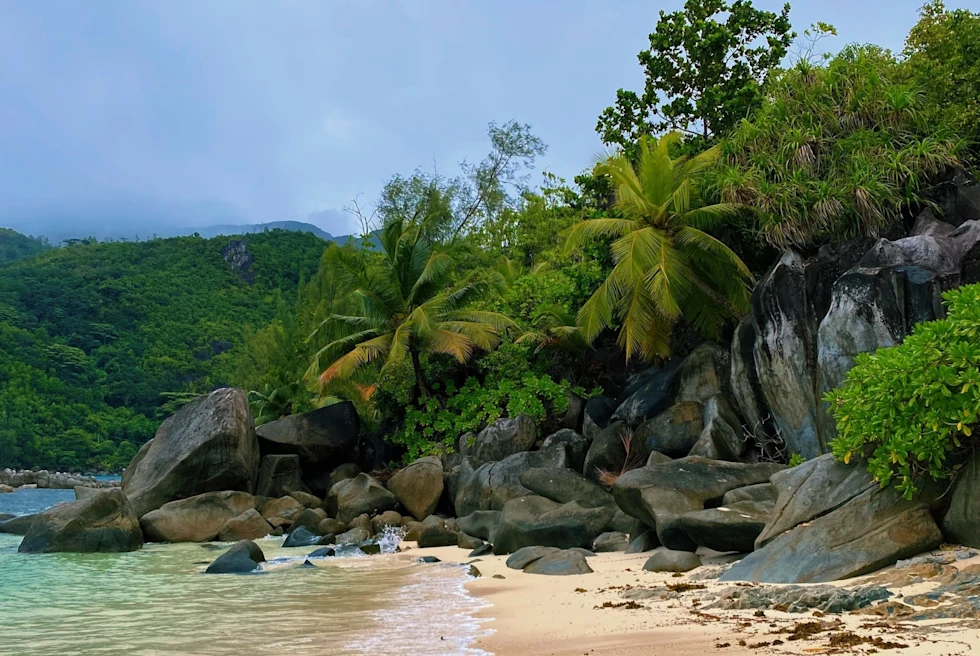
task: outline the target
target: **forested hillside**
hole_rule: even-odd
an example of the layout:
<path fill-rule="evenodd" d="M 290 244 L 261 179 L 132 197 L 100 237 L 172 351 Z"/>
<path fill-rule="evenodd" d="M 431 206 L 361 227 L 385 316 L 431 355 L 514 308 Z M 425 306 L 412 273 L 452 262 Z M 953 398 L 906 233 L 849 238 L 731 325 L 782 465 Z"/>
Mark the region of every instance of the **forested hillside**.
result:
<path fill-rule="evenodd" d="M 30 237 L 9 229 L 0 227 L 0 265 L 15 260 L 33 255 L 42 251 L 49 247 L 47 241 L 42 238 Z"/>
<path fill-rule="evenodd" d="M 0 466 L 72 469 L 120 469 L 152 434 L 164 415 L 188 393 L 206 391 L 227 382 L 234 350 L 248 326 L 265 326 L 274 316 L 280 295 L 294 295 L 299 279 L 315 272 L 325 242 L 312 234 L 278 230 L 234 239 L 186 237 L 141 242 L 76 244 L 0 265 Z M 247 246 L 229 251 L 228 246 L 240 239 Z"/>

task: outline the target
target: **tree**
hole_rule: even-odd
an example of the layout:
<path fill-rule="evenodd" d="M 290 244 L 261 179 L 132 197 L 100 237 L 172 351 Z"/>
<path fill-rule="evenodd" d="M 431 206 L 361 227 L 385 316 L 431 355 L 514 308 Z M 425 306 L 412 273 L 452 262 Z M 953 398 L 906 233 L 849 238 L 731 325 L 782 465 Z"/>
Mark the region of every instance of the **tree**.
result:
<path fill-rule="evenodd" d="M 725 142 L 725 164 L 717 169 L 716 185 L 724 201 L 742 203 L 755 209 L 751 231 L 776 248 L 812 248 L 824 242 L 877 234 L 886 226 L 901 219 L 902 208 L 922 201 L 929 182 L 956 162 L 963 143 L 941 123 L 933 123 L 923 113 L 924 98 L 919 88 L 902 80 L 901 71 L 892 54 L 875 46 L 850 46 L 822 66 L 803 60 L 771 82 L 768 99 L 750 120 L 743 121 Z"/>
<path fill-rule="evenodd" d="M 358 313 L 352 315 L 330 314 L 314 332 L 337 329 L 342 335 L 319 350 L 314 357 L 309 372 L 325 384 L 337 379 L 349 378 L 370 363 L 381 363 L 383 369 L 410 359 L 415 374 L 415 398 L 430 395 L 420 357 L 431 354 L 449 354 L 464 364 L 478 350 L 490 350 L 499 343 L 502 333 L 516 326 L 510 319 L 499 313 L 466 309 L 470 303 L 493 291 L 490 281 L 476 280 L 447 290 L 454 260 L 450 251 L 436 247 L 425 218 L 402 217 L 389 220 L 379 234 L 380 258 L 377 263 L 366 262 L 335 246 L 327 250 L 327 263 L 353 291 L 351 296 L 358 301 Z M 332 362 L 321 371 L 323 361 Z"/>
<path fill-rule="evenodd" d="M 615 105 L 601 112 L 596 128 L 604 143 L 629 148 L 643 134 L 659 134 L 667 130 L 678 130 L 707 140 L 725 133 L 758 106 L 762 98 L 761 89 L 769 74 L 785 56 L 795 34 L 790 31 L 788 3 L 779 14 L 755 9 L 750 0 L 737 0 L 730 4 L 724 0 L 687 0 L 683 10 L 668 14 L 662 11 L 655 30 L 649 37 L 650 48 L 639 53 L 637 58 L 645 70 L 646 82 L 642 93 L 619 89 Z"/>
<path fill-rule="evenodd" d="M 707 232 L 738 212 L 737 204 L 705 204 L 697 185 L 702 173 L 717 162 L 721 153 L 716 146 L 693 157 L 671 158 L 671 150 L 677 147 L 682 138 L 679 132 L 671 132 L 658 139 L 645 135 L 637 142 L 637 165 L 623 152 L 609 156 L 597 166 L 597 172 L 609 176 L 616 190 L 615 208 L 624 218 L 601 218 L 582 221 L 570 230 L 565 249 L 576 249 L 583 241 L 601 237 L 612 238 L 611 250 L 615 264 L 610 274 L 579 311 L 578 320 L 584 338 L 591 342 L 618 318 L 620 327 L 618 341 L 628 360 L 637 353 L 647 360 L 669 354 L 672 325 L 682 317 L 704 334 L 717 337 L 724 322 L 748 310 L 751 273 L 734 252 Z"/>
<path fill-rule="evenodd" d="M 925 90 L 930 100 L 927 111 L 931 120 L 945 122 L 965 136 L 976 137 L 980 132 L 980 14 L 963 9 L 947 11 L 942 0 L 935 0 L 922 8 L 919 21 L 911 30 L 906 42 L 905 53 L 905 67 L 913 80 Z"/>

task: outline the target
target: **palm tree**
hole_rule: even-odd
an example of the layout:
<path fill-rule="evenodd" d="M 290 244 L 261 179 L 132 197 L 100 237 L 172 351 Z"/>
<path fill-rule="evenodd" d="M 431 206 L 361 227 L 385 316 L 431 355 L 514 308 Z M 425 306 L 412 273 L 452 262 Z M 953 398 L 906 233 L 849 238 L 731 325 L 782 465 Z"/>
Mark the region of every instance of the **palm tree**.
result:
<path fill-rule="evenodd" d="M 671 158 L 670 151 L 681 139 L 680 133 L 670 132 L 659 139 L 643 136 L 638 145 L 636 166 L 623 152 L 608 156 L 597 165 L 595 173 L 609 176 L 615 189 L 614 208 L 623 218 L 601 218 L 582 221 L 570 229 L 565 248 L 572 251 L 588 239 L 613 238 L 611 248 L 614 264 L 612 272 L 580 310 L 577 318 L 584 338 L 590 342 L 618 319 L 620 327 L 618 341 L 628 360 L 637 354 L 648 360 L 669 354 L 672 325 L 681 317 L 707 336 L 717 336 L 725 322 L 748 310 L 752 275 L 736 253 L 707 232 L 738 212 L 740 207 L 729 203 L 705 205 L 697 184 L 700 174 L 717 162 L 721 153 L 717 147 L 693 157 Z"/>
<path fill-rule="evenodd" d="M 422 354 L 450 354 L 463 364 L 478 350 L 490 350 L 498 344 L 503 333 L 516 327 L 513 321 L 499 313 L 467 309 L 468 305 L 495 290 L 490 280 L 478 280 L 447 289 L 454 259 L 450 251 L 441 249 L 428 237 L 427 219 L 393 219 L 379 232 L 380 259 L 372 263 L 356 251 L 331 246 L 326 256 L 326 264 L 336 271 L 339 283 L 350 288 L 358 309 L 351 315 L 329 314 L 310 337 L 322 332 L 336 337 L 315 354 L 308 373 L 311 377 L 318 376 L 321 384 L 350 377 L 367 365 L 378 362 L 384 368 L 410 359 L 414 371 L 416 398 L 430 394 L 421 363 Z M 321 371 L 323 360 L 331 363 Z"/>

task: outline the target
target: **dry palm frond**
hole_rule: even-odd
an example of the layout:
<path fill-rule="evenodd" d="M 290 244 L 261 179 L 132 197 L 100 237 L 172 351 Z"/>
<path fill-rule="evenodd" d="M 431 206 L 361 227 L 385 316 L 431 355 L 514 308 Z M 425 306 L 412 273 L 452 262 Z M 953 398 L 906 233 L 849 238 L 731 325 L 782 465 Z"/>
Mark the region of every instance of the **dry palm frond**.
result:
<path fill-rule="evenodd" d="M 625 456 L 623 464 L 618 471 L 597 467 L 595 471 L 598 482 L 607 488 L 611 488 L 620 476 L 630 471 L 644 466 L 645 462 L 643 453 L 644 449 L 638 448 L 634 448 L 634 433 L 631 428 L 627 428 L 622 431 L 620 436 L 625 452 Z"/>

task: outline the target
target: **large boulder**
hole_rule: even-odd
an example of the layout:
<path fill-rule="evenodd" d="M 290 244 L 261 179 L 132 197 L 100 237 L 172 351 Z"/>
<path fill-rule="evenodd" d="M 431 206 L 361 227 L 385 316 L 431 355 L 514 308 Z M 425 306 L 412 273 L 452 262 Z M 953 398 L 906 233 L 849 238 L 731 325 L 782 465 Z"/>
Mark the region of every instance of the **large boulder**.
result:
<path fill-rule="evenodd" d="M 970 457 L 964 467 L 959 471 L 952 496 L 950 506 L 944 518 L 942 527 L 947 541 L 965 545 L 976 548 L 980 548 L 980 460 L 975 455 Z"/>
<path fill-rule="evenodd" d="M 625 399 L 614 412 L 612 419 L 624 422 L 629 426 L 636 426 L 656 416 L 668 408 L 670 404 L 670 394 L 683 362 L 681 358 L 674 358 L 663 366 L 653 366 L 637 375 L 624 392 Z"/>
<path fill-rule="evenodd" d="M 765 527 L 773 507 L 773 502 L 741 501 L 730 505 L 696 511 L 682 516 L 678 523 L 696 545 L 717 551 L 747 553 L 753 550 L 756 539 Z"/>
<path fill-rule="evenodd" d="M 831 454 L 773 476 L 772 481 L 779 494 L 771 519 L 757 541 L 758 548 L 724 574 L 721 580 L 781 583 L 805 583 L 824 582 L 859 576 L 892 564 L 899 560 L 936 547 L 942 542 L 942 535 L 932 518 L 930 506 L 920 500 L 907 501 L 892 487 L 881 488 L 863 468 L 833 462 Z"/>
<path fill-rule="evenodd" d="M 327 501 L 330 514 L 339 520 L 348 524 L 354 519 L 363 513 L 370 515 L 395 509 L 397 505 L 397 500 L 395 496 L 374 478 L 364 472 L 351 479 L 346 479 L 337 484 L 328 492 Z"/>
<path fill-rule="evenodd" d="M 290 496 L 284 496 L 278 499 L 272 499 L 267 501 L 257 508 L 264 519 L 275 528 L 291 525 L 305 510 L 304 506 Z"/>
<path fill-rule="evenodd" d="M 229 521 L 254 508 L 254 498 L 249 493 L 234 491 L 207 492 L 187 499 L 170 502 L 142 517 L 140 523 L 147 540 L 151 542 L 202 542 L 214 540 Z"/>
<path fill-rule="evenodd" d="M 276 497 L 286 496 L 295 491 L 301 491 L 303 487 L 301 478 L 302 474 L 299 456 L 294 454 L 266 455 L 261 460 L 259 469 L 258 480 L 255 491 L 255 496 Z"/>
<path fill-rule="evenodd" d="M 617 404 L 615 400 L 607 397 L 599 396 L 589 399 L 586 403 L 583 412 L 582 435 L 590 442 L 603 430 L 609 425 L 612 416 L 617 408 Z"/>
<path fill-rule="evenodd" d="M 532 574 L 558 576 L 587 574 L 593 572 L 584 555 L 578 551 L 567 549 L 545 555 L 528 564 L 523 570 L 525 573 Z"/>
<path fill-rule="evenodd" d="M 721 499 L 726 492 L 749 485 L 765 482 L 784 466 L 772 464 L 746 464 L 709 460 L 697 457 L 688 457 L 661 464 L 652 465 L 627 472 L 619 477 L 613 487 L 613 493 L 619 507 L 629 515 L 655 527 L 661 543 L 669 549 L 692 551 L 697 547 L 681 526 L 681 517 L 691 512 L 703 510 L 706 504 Z"/>
<path fill-rule="evenodd" d="M 703 421 L 704 427 L 696 443 L 692 448 L 688 455 L 705 457 L 711 459 L 739 462 L 747 449 L 747 441 L 743 435 L 741 422 L 725 396 L 718 395 L 708 399 L 704 407 Z"/>
<path fill-rule="evenodd" d="M 575 431 L 581 431 L 584 415 L 586 400 L 574 392 L 569 391 L 567 397 L 567 402 L 566 413 L 560 421 L 559 426 L 564 429 L 569 429 Z"/>
<path fill-rule="evenodd" d="M 263 453 L 298 455 L 305 466 L 316 466 L 322 470 L 343 463 L 357 443 L 359 428 L 358 415 L 352 403 L 345 401 L 320 408 L 310 412 L 293 415 L 259 426 L 256 430 Z"/>
<path fill-rule="evenodd" d="M 694 401 L 685 401 L 672 406 L 652 419 L 639 426 L 635 431 L 634 440 L 645 445 L 647 452 L 656 451 L 673 458 L 686 456 L 697 443 L 704 428 L 703 420 L 704 409 L 701 403 Z"/>
<path fill-rule="evenodd" d="M 264 519 L 258 511 L 252 508 L 227 522 L 218 533 L 218 540 L 224 542 L 233 542 L 258 539 L 268 535 L 273 531 L 273 527 Z"/>
<path fill-rule="evenodd" d="M 460 441 L 460 453 L 471 460 L 475 467 L 488 462 L 503 460 L 509 456 L 527 451 L 533 446 L 537 436 L 537 429 L 533 419 L 525 414 L 516 417 L 499 419 L 482 430 L 475 438 L 464 436 Z"/>
<path fill-rule="evenodd" d="M 512 499 L 532 493 L 520 483 L 520 476 L 526 471 L 536 468 L 563 468 L 567 466 L 567 453 L 564 445 L 556 445 L 538 451 L 517 453 L 497 462 L 485 463 L 474 471 L 468 458 L 464 459 L 461 468 L 455 502 L 456 516 L 465 516 L 479 510 L 502 510 L 505 503 Z"/>
<path fill-rule="evenodd" d="M 492 542 L 497 527 L 499 523 L 501 511 L 491 510 L 486 510 L 482 511 L 477 511 L 465 516 L 458 518 L 457 523 L 460 530 L 465 533 Z"/>
<path fill-rule="evenodd" d="M 590 445 L 590 441 L 574 430 L 568 428 L 564 428 L 546 437 L 542 444 L 542 450 L 557 445 L 565 445 L 567 451 L 570 468 L 580 472 L 583 471 L 584 461 Z"/>
<path fill-rule="evenodd" d="M 224 388 L 190 402 L 163 423 L 147 446 L 139 452 L 125 472 L 123 490 L 130 500 L 137 515 L 141 517 L 171 501 L 209 492 L 227 490 L 253 491 L 258 473 L 259 450 L 246 393 L 240 389 Z"/>
<path fill-rule="evenodd" d="M 707 342 L 698 346 L 684 359 L 678 374 L 674 402 L 692 401 L 702 404 L 715 395 L 729 395 L 731 359 L 730 352 L 711 342 Z"/>
<path fill-rule="evenodd" d="M 16 535 L 26 535 L 30 528 L 36 515 L 21 515 L 23 516 L 8 517 L 7 519 L 0 521 L 0 533 L 4 533 Z"/>
<path fill-rule="evenodd" d="M 79 553 L 106 552 L 127 552 L 140 549 L 143 545 L 143 538 L 138 519 L 128 498 L 117 488 L 90 498 L 54 506 L 34 516 L 18 550 L 22 553 L 74 552 Z"/>
<path fill-rule="evenodd" d="M 260 569 L 260 564 L 266 561 L 265 554 L 252 540 L 244 539 L 233 545 L 230 549 L 209 565 L 205 572 L 207 574 L 242 574 L 254 572 Z"/>
<path fill-rule="evenodd" d="M 520 477 L 520 483 L 533 493 L 547 498 L 558 503 L 569 503 L 574 501 L 585 507 L 615 506 L 615 501 L 610 493 L 594 482 L 570 469 L 550 468 L 537 468 L 525 471 Z"/>
<path fill-rule="evenodd" d="M 617 421 L 608 426 L 598 434 L 592 442 L 584 460 L 583 472 L 586 477 L 598 483 L 603 477 L 604 473 L 609 472 L 617 474 L 632 465 L 638 465 L 644 462 L 648 456 L 648 452 L 642 439 L 634 439 L 634 431 L 625 422 Z"/>
<path fill-rule="evenodd" d="M 444 476 L 441 458 L 435 456 L 430 456 L 416 461 L 395 473 L 388 482 L 387 486 L 404 508 L 417 519 L 421 520 L 430 515 L 434 512 L 443 493 L 444 487 Z"/>
<path fill-rule="evenodd" d="M 611 507 L 586 508 L 576 503 L 559 504 L 547 498 L 538 496 L 525 496 L 508 501 L 503 508 L 493 541 L 495 554 L 507 554 L 527 546 L 550 546 L 562 548 L 590 547 L 597 536 L 602 533 L 616 511 Z"/>

